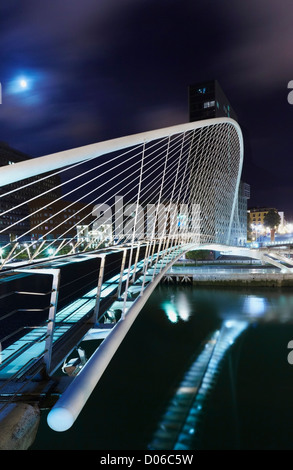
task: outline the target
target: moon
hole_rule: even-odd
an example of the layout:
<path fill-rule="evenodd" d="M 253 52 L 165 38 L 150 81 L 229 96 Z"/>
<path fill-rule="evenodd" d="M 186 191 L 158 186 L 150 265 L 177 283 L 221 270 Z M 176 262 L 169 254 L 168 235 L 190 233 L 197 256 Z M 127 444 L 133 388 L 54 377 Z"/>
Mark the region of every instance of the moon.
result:
<path fill-rule="evenodd" d="M 28 85 L 27 81 L 25 79 L 21 79 L 19 83 L 20 83 L 20 87 L 23 89 L 26 89 Z"/>

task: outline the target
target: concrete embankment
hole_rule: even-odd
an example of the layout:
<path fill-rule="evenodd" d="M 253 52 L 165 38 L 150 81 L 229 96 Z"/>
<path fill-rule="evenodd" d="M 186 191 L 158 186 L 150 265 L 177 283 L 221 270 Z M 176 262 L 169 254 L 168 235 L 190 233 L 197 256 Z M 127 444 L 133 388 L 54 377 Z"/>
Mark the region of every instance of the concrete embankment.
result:
<path fill-rule="evenodd" d="M 238 273 L 224 274 L 219 274 L 194 274 L 192 277 L 192 285 L 209 285 L 225 287 L 239 287 L 243 286 L 256 287 L 293 287 L 293 274 L 289 273 L 265 274 L 261 273 L 251 274 Z"/>
<path fill-rule="evenodd" d="M 178 273 L 168 274 L 163 280 L 164 283 L 173 284 L 188 284 L 204 286 L 235 287 L 289 287 L 293 287 L 293 273 L 237 273 L 233 272 L 227 273 L 219 273 L 215 272 L 211 273 L 205 273 L 191 274 L 185 273 Z"/>

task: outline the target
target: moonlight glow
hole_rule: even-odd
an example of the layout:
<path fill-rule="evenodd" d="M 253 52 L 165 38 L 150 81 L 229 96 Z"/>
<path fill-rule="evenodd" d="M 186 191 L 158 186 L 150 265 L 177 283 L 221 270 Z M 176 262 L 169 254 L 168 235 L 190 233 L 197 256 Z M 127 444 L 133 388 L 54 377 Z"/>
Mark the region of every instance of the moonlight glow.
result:
<path fill-rule="evenodd" d="M 21 94 L 25 93 L 25 96 L 32 88 L 32 78 L 23 75 L 19 75 L 21 76 L 16 77 L 10 81 L 10 82 L 7 89 L 8 93 L 13 94 Z"/>
<path fill-rule="evenodd" d="M 7 82 L 6 93 L 12 96 L 10 98 L 17 100 L 18 105 L 25 106 L 35 106 L 40 105 L 45 97 L 44 94 L 45 87 L 44 89 L 45 78 L 48 79 L 43 72 L 36 70 L 24 70 L 18 73 Z M 43 86 L 41 87 L 41 83 Z"/>
<path fill-rule="evenodd" d="M 19 83 L 20 83 L 20 87 L 23 89 L 26 89 L 28 85 L 27 81 L 25 79 L 21 79 Z"/>

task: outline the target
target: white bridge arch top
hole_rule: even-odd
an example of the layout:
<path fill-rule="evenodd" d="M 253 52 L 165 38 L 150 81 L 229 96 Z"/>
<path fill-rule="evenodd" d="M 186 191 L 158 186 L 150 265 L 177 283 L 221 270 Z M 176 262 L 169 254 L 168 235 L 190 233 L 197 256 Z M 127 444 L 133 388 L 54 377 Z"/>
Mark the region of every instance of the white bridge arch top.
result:
<path fill-rule="evenodd" d="M 57 169 L 116 151 L 125 149 L 130 147 L 186 132 L 211 126 L 216 126 L 220 124 L 231 124 L 235 129 L 238 135 L 240 149 L 239 172 L 239 180 L 241 175 L 243 160 L 243 138 L 241 129 L 237 122 L 229 118 L 215 118 L 206 120 L 187 123 L 122 137 L 63 151 L 31 159 L 11 165 L 1 167 L 0 178 L 0 187 L 31 177 L 49 172 Z"/>

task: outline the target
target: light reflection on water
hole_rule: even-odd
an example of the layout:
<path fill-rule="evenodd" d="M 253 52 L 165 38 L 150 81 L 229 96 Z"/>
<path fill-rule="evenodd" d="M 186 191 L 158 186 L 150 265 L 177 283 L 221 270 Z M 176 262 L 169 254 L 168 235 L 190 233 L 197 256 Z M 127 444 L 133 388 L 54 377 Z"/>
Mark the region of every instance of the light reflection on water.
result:
<path fill-rule="evenodd" d="M 162 302 L 161 306 L 171 323 L 176 323 L 180 320 L 184 321 L 188 321 L 192 312 L 192 306 L 188 297 L 185 292 L 179 292 L 178 295 L 172 295 L 170 300 Z"/>
<path fill-rule="evenodd" d="M 261 292 L 245 294 L 240 292 L 214 290 L 212 289 L 194 289 L 178 288 L 176 294 L 171 290 L 172 294 L 168 295 L 166 299 L 160 303 L 160 306 L 171 323 L 178 323 L 180 320 L 187 321 L 199 311 L 198 299 L 202 308 L 202 302 L 213 305 L 216 309 L 218 318 L 225 320 L 228 318 L 250 321 L 273 321 L 282 323 L 287 322 L 293 322 L 293 295 L 289 290 L 284 292 L 276 290 L 275 292 L 264 289 L 263 293 Z"/>
<path fill-rule="evenodd" d="M 186 389 L 180 385 L 176 391 L 157 428 L 150 445 L 151 449 L 169 449 L 186 450 L 202 448 L 226 448 L 291 448 L 290 435 L 284 421 L 281 425 L 279 416 L 288 412 L 288 402 L 293 384 L 287 359 L 288 341 L 292 336 L 293 314 L 293 295 L 289 289 L 266 289 L 252 290 L 248 293 L 242 290 L 231 290 L 179 287 L 175 291 L 161 290 L 167 298 L 159 305 L 171 323 L 180 323 L 182 310 L 187 312 L 192 327 L 192 319 L 204 311 L 209 315 L 212 311 L 220 321 L 219 330 L 214 330 L 216 345 L 204 362 L 201 356 L 206 353 L 206 347 L 210 346 L 210 342 L 207 338 L 205 346 L 187 371 L 190 390 L 197 390 L 194 394 L 193 401 L 186 402 Z M 190 406 L 180 425 L 181 432 L 176 433 L 174 426 L 178 412 L 183 416 L 183 402 Z M 214 421 L 213 410 L 225 420 L 228 431 L 222 432 L 221 418 Z M 217 382 L 222 373 L 224 357 L 229 361 L 219 388 Z M 221 387 L 226 391 L 233 390 L 232 395 L 226 402 L 221 391 Z M 271 349 L 267 353 L 267 364 L 263 362 L 263 352 L 269 345 Z M 229 350 L 238 342 L 236 355 Z M 283 405 L 275 406 L 277 396 Z M 200 423 L 208 416 L 205 427 Z M 269 402 L 269 415 L 266 411 L 266 402 Z M 217 430 L 211 438 L 214 423 Z M 242 365 L 239 369 L 236 365 L 240 359 Z M 237 386 L 241 379 L 243 384 L 238 390 Z M 275 373 L 270 373 L 271 368 L 275 367 Z M 214 394 L 214 400 L 210 400 L 210 394 Z M 262 330 L 262 325 L 271 328 Z M 230 369 L 234 360 L 234 370 Z M 176 398 L 177 408 L 173 406 Z M 222 405 L 216 405 L 222 399 Z M 285 330 L 282 325 L 286 323 Z M 239 429 L 243 428 L 242 434 Z"/>

